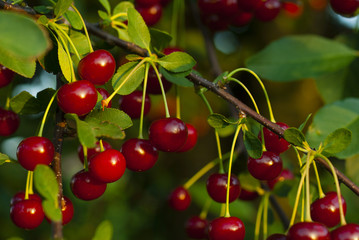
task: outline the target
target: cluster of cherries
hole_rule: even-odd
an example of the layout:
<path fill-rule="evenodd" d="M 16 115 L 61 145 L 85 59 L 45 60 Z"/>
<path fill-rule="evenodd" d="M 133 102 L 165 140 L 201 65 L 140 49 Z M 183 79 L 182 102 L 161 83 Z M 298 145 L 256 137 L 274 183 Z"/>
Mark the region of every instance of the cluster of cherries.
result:
<path fill-rule="evenodd" d="M 163 9 L 171 0 L 135 0 L 135 6 L 136 10 L 140 13 L 142 17 L 148 26 L 152 26 L 156 24 L 161 18 Z"/>
<path fill-rule="evenodd" d="M 331 7 L 336 13 L 346 17 L 350 17 L 354 16 L 359 7 L 359 1 L 357 0 L 330 0 L 330 5 Z"/>

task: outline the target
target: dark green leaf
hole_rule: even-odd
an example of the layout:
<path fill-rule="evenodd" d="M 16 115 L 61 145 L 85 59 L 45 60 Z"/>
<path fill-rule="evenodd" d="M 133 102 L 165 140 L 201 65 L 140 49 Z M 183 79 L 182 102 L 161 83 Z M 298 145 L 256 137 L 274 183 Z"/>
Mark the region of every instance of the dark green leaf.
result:
<path fill-rule="evenodd" d="M 190 70 L 195 66 L 196 62 L 191 56 L 186 53 L 182 52 L 174 52 L 161 58 L 157 61 L 159 65 L 160 65 L 167 70 L 174 73 L 185 72 Z"/>
<path fill-rule="evenodd" d="M 191 72 L 191 70 L 185 72 L 175 73 L 167 71 L 167 70 L 160 66 L 159 71 L 163 76 L 165 79 L 177 85 L 184 87 L 193 87 L 193 83 L 186 78 Z"/>
<path fill-rule="evenodd" d="M 216 129 L 224 128 L 231 124 L 237 124 L 232 122 L 229 119 L 222 115 L 217 113 L 215 113 L 208 116 L 207 120 L 210 126 Z"/>
<path fill-rule="evenodd" d="M 58 0 L 55 6 L 54 13 L 56 17 L 62 16 L 69 8 L 73 1 L 74 0 Z"/>
<path fill-rule="evenodd" d="M 113 226 L 111 222 L 107 220 L 103 221 L 102 221 L 96 229 L 96 231 L 94 237 L 93 236 L 92 240 L 110 240 L 112 239 L 113 231 Z"/>
<path fill-rule="evenodd" d="M 284 139 L 290 143 L 296 146 L 303 147 L 304 147 L 304 142 L 306 142 L 305 136 L 304 135 L 301 131 L 296 128 L 291 127 L 291 128 L 286 129 L 284 132 Z"/>
<path fill-rule="evenodd" d="M 226 77 L 228 75 L 228 71 L 226 71 L 222 73 L 218 76 L 217 75 L 216 79 L 212 82 L 216 84 L 217 83 L 220 81 L 222 81 L 224 77 Z"/>
<path fill-rule="evenodd" d="M 99 0 L 99 1 L 101 4 L 106 10 L 109 16 L 111 13 L 111 8 L 110 4 L 108 0 Z"/>
<path fill-rule="evenodd" d="M 37 12 L 41 14 L 49 14 L 49 13 L 53 11 L 53 7 L 49 6 L 39 5 L 41 6 L 34 6 L 33 9 Z M 40 17 L 45 16 L 43 15 Z"/>
<path fill-rule="evenodd" d="M 90 125 L 90 124 L 84 121 L 80 120 L 78 116 L 75 114 L 65 114 L 66 119 L 74 121 L 75 122 L 69 122 L 70 127 L 76 128 L 78 137 L 80 144 L 89 148 L 95 147 L 95 146 L 96 140 L 97 142 L 96 135 L 94 130 Z"/>
<path fill-rule="evenodd" d="M 240 184 L 243 188 L 249 191 L 256 191 L 260 188 L 261 188 L 260 182 L 259 180 L 254 178 L 249 172 L 243 172 L 245 173 L 241 173 L 238 178 L 239 178 Z"/>
<path fill-rule="evenodd" d="M 172 39 L 171 35 L 164 31 L 152 28 L 150 30 L 151 39 L 151 43 L 153 47 L 160 51 L 169 45 Z"/>
<path fill-rule="evenodd" d="M 89 46 L 87 38 L 85 34 L 75 31 L 70 31 L 70 35 L 69 35 L 77 50 L 80 55 L 87 55 L 89 52 L 90 54 L 90 46 Z M 72 48 L 70 48 L 71 52 L 75 53 L 74 52 Z"/>
<path fill-rule="evenodd" d="M 303 130 L 305 127 L 308 121 L 312 115 L 313 114 L 309 114 L 305 120 L 300 126 L 298 129 L 301 131 L 303 131 Z"/>
<path fill-rule="evenodd" d="M 247 151 L 249 156 L 255 159 L 257 159 L 261 157 L 262 155 L 262 148 L 263 148 L 261 143 L 257 136 L 252 133 L 253 132 L 248 131 L 244 131 L 243 137 L 244 143 L 246 150 Z"/>
<path fill-rule="evenodd" d="M 58 60 L 58 51 L 57 44 L 54 44 L 53 48 L 49 51 L 46 54 L 46 55 L 38 59 L 39 63 L 44 70 L 50 73 L 56 74 L 62 71 L 61 70 Z M 54 41 L 56 42 L 55 38 Z"/>
<path fill-rule="evenodd" d="M 150 45 L 151 39 L 149 31 L 141 15 L 133 8 L 128 8 L 127 12 L 128 14 L 128 32 L 132 42 L 138 45 L 143 48 L 145 48 L 150 51 Z"/>
<path fill-rule="evenodd" d="M 336 130 L 327 136 L 325 140 L 323 145 L 324 149 L 325 152 L 331 155 L 334 155 L 344 150 L 350 145 L 351 141 L 351 135 L 352 137 L 351 131 L 345 128 L 341 128 Z"/>
<path fill-rule="evenodd" d="M 120 86 L 121 86 L 120 90 L 117 93 L 121 95 L 127 95 L 134 91 L 142 82 L 144 78 L 145 72 L 145 65 L 142 64 L 137 70 L 134 70 L 138 62 L 130 62 L 121 66 L 113 77 L 112 80 L 112 85 L 115 90 Z M 128 79 L 127 77 L 132 73 L 132 74 Z"/>
<path fill-rule="evenodd" d="M 291 36 L 282 38 L 272 43 L 258 53 L 247 60 L 246 63 L 247 67 L 266 79 L 282 82 L 316 77 L 345 68 L 347 66 L 353 61 L 356 55 L 356 51 L 347 47 L 347 46 L 338 42 L 314 35 L 304 35 L 300 36 Z"/>
<path fill-rule="evenodd" d="M 35 167 L 34 174 L 34 184 L 38 192 L 45 198 L 53 202 L 58 203 L 58 196 L 59 188 L 54 171 L 48 166 L 46 165 L 40 164 Z"/>
<path fill-rule="evenodd" d="M 44 199 L 42 203 L 43 209 L 46 216 L 53 221 L 58 222 L 62 220 L 62 214 L 60 209 L 58 205 L 58 201 L 55 202 L 55 201 L 48 199 Z"/>
<path fill-rule="evenodd" d="M 27 91 L 23 91 L 11 99 L 10 104 L 11 108 L 15 113 L 22 114 L 33 114 L 38 113 L 42 111 L 42 107 L 39 101 Z"/>
<path fill-rule="evenodd" d="M 79 15 L 76 12 L 69 10 L 64 13 L 64 16 L 69 22 L 72 27 L 77 30 L 81 30 L 83 28 L 83 24 L 81 19 Z"/>
<path fill-rule="evenodd" d="M 50 100 L 53 96 L 55 94 L 55 90 L 51 88 L 47 88 L 43 90 L 42 90 L 39 92 L 38 92 L 36 97 L 42 106 L 43 109 L 45 109 Z"/>

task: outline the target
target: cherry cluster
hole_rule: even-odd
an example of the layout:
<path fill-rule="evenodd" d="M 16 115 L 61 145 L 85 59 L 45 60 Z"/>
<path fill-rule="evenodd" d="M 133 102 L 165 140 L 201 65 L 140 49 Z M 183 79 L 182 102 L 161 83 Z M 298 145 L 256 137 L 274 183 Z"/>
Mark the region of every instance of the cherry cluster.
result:
<path fill-rule="evenodd" d="M 330 0 L 330 5 L 331 7 L 336 13 L 346 17 L 350 17 L 354 16 L 357 11 L 359 7 L 359 1 L 357 0 Z"/>
<path fill-rule="evenodd" d="M 135 6 L 136 10 L 140 13 L 142 17 L 148 26 L 152 26 L 156 24 L 161 18 L 163 9 L 171 0 L 135 0 Z"/>

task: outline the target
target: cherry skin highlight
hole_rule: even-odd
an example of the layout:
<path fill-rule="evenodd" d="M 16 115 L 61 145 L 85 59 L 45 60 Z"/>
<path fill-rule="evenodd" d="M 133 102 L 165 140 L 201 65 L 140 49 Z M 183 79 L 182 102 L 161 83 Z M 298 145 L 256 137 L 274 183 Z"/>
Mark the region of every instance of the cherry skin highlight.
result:
<path fill-rule="evenodd" d="M 126 167 L 126 161 L 124 157 L 120 151 L 113 149 L 108 149 L 92 157 L 89 162 L 88 166 L 90 174 L 97 180 L 105 183 L 109 183 L 114 182 L 121 178 L 125 171 Z"/>
<path fill-rule="evenodd" d="M 227 188 L 228 174 L 226 173 L 222 174 L 218 173 L 213 173 L 215 174 L 210 175 L 207 181 L 206 185 L 207 191 L 210 197 L 215 201 L 221 203 L 225 203 L 226 201 Z M 238 198 L 240 193 L 240 184 L 238 178 L 232 174 L 231 175 L 230 183 L 229 196 L 229 202 L 232 202 Z"/>
<path fill-rule="evenodd" d="M 73 193 L 77 198 L 87 201 L 99 198 L 101 196 L 102 196 L 106 189 L 107 185 L 106 183 L 101 182 L 94 178 L 92 176 L 90 173 L 84 170 L 81 170 L 74 175 L 71 180 L 70 186 Z"/>
<path fill-rule="evenodd" d="M 27 199 L 15 203 L 11 206 L 10 211 L 10 215 L 11 219 L 15 225 L 21 228 L 26 229 L 33 229 L 38 227 L 42 222 L 44 218 L 44 214 L 41 201 L 31 199 Z"/>
<path fill-rule="evenodd" d="M 65 84 L 58 90 L 57 97 L 57 103 L 61 110 L 65 113 L 73 113 L 82 116 L 88 114 L 95 106 L 97 102 L 97 93 L 96 89 L 92 83 L 86 80 L 82 80 L 74 82 Z"/>
<path fill-rule="evenodd" d="M 186 123 L 186 126 L 188 130 L 188 135 L 187 139 L 185 143 L 178 151 L 179 152 L 186 152 L 194 148 L 197 142 L 198 136 L 197 131 L 194 126 L 188 123 Z"/>
<path fill-rule="evenodd" d="M 10 110 L 6 110 L 2 108 L 0 108 L 0 136 L 9 136 L 16 132 L 20 124 L 20 119 L 18 115 L 14 112 Z"/>
<path fill-rule="evenodd" d="M 190 205 L 191 201 L 191 197 L 188 191 L 188 190 L 181 186 L 182 187 L 178 187 L 170 194 L 169 199 L 169 204 L 172 209 L 179 211 L 183 211 L 187 209 Z"/>
<path fill-rule="evenodd" d="M 7 86 L 12 80 L 15 74 L 13 71 L 0 64 L 0 88 Z"/>
<path fill-rule="evenodd" d="M 208 224 L 207 220 L 205 219 L 203 219 L 198 216 L 194 216 L 192 217 L 186 221 L 185 227 L 186 233 L 189 238 L 198 239 L 203 239 L 207 237 L 206 229 Z"/>
<path fill-rule="evenodd" d="M 120 101 L 120 109 L 130 116 L 132 118 L 140 118 L 141 114 L 141 110 L 143 97 L 143 92 L 137 90 L 127 95 L 122 96 L 121 100 Z M 150 98 L 148 94 L 146 94 L 145 97 L 144 116 L 147 115 L 150 110 L 151 106 L 151 103 Z"/>
<path fill-rule="evenodd" d="M 239 218 L 235 217 L 219 217 L 221 218 L 217 218 L 211 222 L 210 222 L 208 230 L 209 238 L 211 240 L 243 240 L 245 236 L 245 227 L 243 223 Z"/>
<path fill-rule="evenodd" d="M 34 171 L 35 167 L 39 164 L 49 165 L 52 161 L 54 156 L 54 147 L 51 141 L 44 137 L 32 136 L 34 137 L 29 137 L 20 142 L 17 149 L 17 159 L 21 166 L 30 171 Z"/>
<path fill-rule="evenodd" d="M 126 167 L 133 171 L 140 172 L 148 170 L 153 167 L 157 160 L 159 154 L 157 149 L 153 146 L 149 140 L 143 139 L 133 138 L 126 141 L 121 147 L 121 151 L 124 156 L 126 160 Z"/>
<path fill-rule="evenodd" d="M 326 226 L 320 223 L 314 222 L 299 222 L 291 226 L 287 234 L 287 239 L 290 240 L 330 240 L 330 235 L 329 231 L 326 227 Z"/>
<path fill-rule="evenodd" d="M 260 180 L 272 180 L 279 176 L 282 170 L 282 161 L 280 157 L 275 153 L 269 151 L 265 151 L 264 153 L 263 151 L 262 157 L 258 159 L 256 159 L 249 157 L 248 160 L 248 170 L 253 177 Z"/>
<path fill-rule="evenodd" d="M 161 4 L 155 4 L 148 7 L 138 6 L 136 6 L 136 9 L 140 14 L 145 22 L 148 26 L 152 26 L 156 24 L 161 18 L 162 14 L 162 8 Z"/>
<path fill-rule="evenodd" d="M 343 226 L 341 226 L 331 231 L 331 240 L 358 240 L 359 238 L 359 226 L 358 224 L 350 223 Z"/>
<path fill-rule="evenodd" d="M 81 59 L 78 65 L 78 72 L 81 78 L 89 81 L 93 84 L 98 85 L 102 85 L 109 81 L 112 77 L 115 71 L 116 67 L 116 63 L 111 53 L 105 50 L 97 50 L 87 55 Z"/>

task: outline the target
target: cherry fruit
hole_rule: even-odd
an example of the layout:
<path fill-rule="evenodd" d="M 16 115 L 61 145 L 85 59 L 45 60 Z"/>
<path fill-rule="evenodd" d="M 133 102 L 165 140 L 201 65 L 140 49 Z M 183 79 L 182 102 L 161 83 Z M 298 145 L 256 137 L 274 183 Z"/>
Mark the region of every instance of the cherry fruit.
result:
<path fill-rule="evenodd" d="M 271 131 L 267 128 L 263 128 L 263 132 L 266 150 L 279 154 L 284 152 L 289 148 L 290 144 L 283 138 L 281 138 L 277 135 Z M 289 126 L 288 125 L 284 123 L 278 122 L 277 125 L 278 125 L 285 130 L 289 128 Z M 259 134 L 259 138 L 261 139 L 261 134 Z"/>
<path fill-rule="evenodd" d="M 186 142 L 188 134 L 188 131 L 185 123 L 181 120 L 177 118 L 162 118 L 164 119 L 159 119 L 152 122 L 149 128 L 149 139 L 157 149 L 161 151 L 168 152 L 175 152 L 179 150 Z"/>
<path fill-rule="evenodd" d="M 72 220 L 74 213 L 74 209 L 73 205 L 71 201 L 68 197 L 64 196 L 63 196 L 61 204 L 62 205 L 61 209 L 62 215 L 62 225 L 66 225 L 67 224 Z M 52 222 L 51 221 L 50 219 L 46 217 L 46 215 L 45 214 L 45 218 L 48 222 Z"/>
<path fill-rule="evenodd" d="M 186 233 L 189 238 L 198 239 L 203 239 L 207 237 L 206 229 L 208 225 L 208 224 L 207 220 L 202 218 L 198 216 L 194 216 L 187 220 L 185 227 Z"/>
<path fill-rule="evenodd" d="M 68 83 L 60 87 L 57 94 L 57 101 L 60 108 L 64 113 L 74 113 L 81 116 L 88 114 L 95 106 L 97 102 L 97 93 L 96 89 L 93 84 L 89 81 L 85 80 L 80 80 L 72 83 Z"/>
<path fill-rule="evenodd" d="M 88 171 L 82 170 L 78 172 L 72 177 L 70 186 L 73 193 L 77 198 L 88 201 L 91 200 L 98 198 L 105 192 L 107 185 L 107 184 L 99 181 L 93 177 L 92 176 Z"/>
<path fill-rule="evenodd" d="M 290 227 L 287 234 L 287 239 L 290 240 L 330 240 L 330 235 L 329 231 L 326 227 L 326 226 L 320 223 L 316 222 L 298 222 Z"/>
<path fill-rule="evenodd" d="M 231 25 L 235 26 L 236 27 L 243 27 L 247 25 L 252 21 L 253 17 L 253 13 L 251 12 L 246 12 L 239 9 L 238 9 L 236 13 L 231 20 Z"/>
<path fill-rule="evenodd" d="M 141 115 L 141 111 L 143 96 L 143 92 L 137 90 L 127 95 L 122 96 L 122 97 L 120 101 L 120 109 L 124 111 L 126 113 L 132 118 L 139 118 Z M 151 107 L 151 103 L 150 98 L 148 94 L 146 94 L 145 97 L 144 116 L 149 112 Z"/>
<path fill-rule="evenodd" d="M 152 144 L 149 140 L 144 139 L 132 138 L 123 143 L 122 148 L 121 146 L 121 151 L 126 160 L 126 167 L 131 170 L 139 172 L 148 170 L 153 167 L 157 160 L 159 155 L 158 151 Z"/>
<path fill-rule="evenodd" d="M 92 157 L 89 162 L 88 166 L 90 174 L 96 179 L 100 181 L 105 183 L 109 183 L 114 182 L 121 178 L 125 171 L 126 167 L 126 161 L 124 157 L 120 151 L 113 149 L 108 149 Z"/>
<path fill-rule="evenodd" d="M 17 149 L 17 159 L 21 166 L 30 171 L 34 171 L 35 167 L 39 164 L 49 165 L 52 161 L 54 156 L 54 147 L 52 143 L 48 138 L 36 136 L 32 136 L 27 138 L 20 142 Z"/>
<path fill-rule="evenodd" d="M 337 13 L 344 16 L 351 16 L 355 13 L 359 6 L 359 0 L 330 0 L 330 4 L 333 10 Z"/>
<path fill-rule="evenodd" d="M 282 182 L 282 181 L 294 179 L 294 176 L 292 172 L 288 169 L 283 169 L 279 176 L 272 180 L 266 182 L 270 189 L 273 189 L 278 182 Z"/>
<path fill-rule="evenodd" d="M 0 88 L 7 86 L 12 80 L 15 74 L 13 71 L 0 64 Z"/>
<path fill-rule="evenodd" d="M 322 223 L 328 227 L 333 227 L 340 223 L 340 217 L 339 206 L 338 197 L 336 192 L 330 192 L 326 193 L 325 197 L 318 199 L 313 202 L 310 207 L 311 217 L 314 221 Z M 345 215 L 346 211 L 346 203 L 342 195 L 341 197 L 342 205 L 344 213 Z"/>
<path fill-rule="evenodd" d="M 282 234 L 275 233 L 277 234 L 273 234 L 269 236 L 266 240 L 287 240 L 287 239 L 286 235 Z"/>
<path fill-rule="evenodd" d="M 331 231 L 331 240 L 358 240 L 359 238 L 359 226 L 358 224 L 350 223 L 343 226 L 341 226 Z"/>
<path fill-rule="evenodd" d="M 103 100 L 107 99 L 110 95 L 106 89 L 102 88 L 97 88 L 97 90 L 101 95 L 103 99 Z M 112 106 L 112 101 L 110 101 L 107 106 L 109 108 L 113 107 Z"/>
<path fill-rule="evenodd" d="M 25 200 L 25 192 L 23 191 L 21 191 L 17 193 L 11 198 L 10 205 L 10 206 L 14 205 L 14 204 L 23 200 Z M 28 199 L 40 201 L 38 202 L 42 202 L 42 201 L 41 197 L 38 194 L 34 193 L 32 194 L 28 194 Z"/>
<path fill-rule="evenodd" d="M 147 84 L 146 93 L 151 94 L 157 95 L 162 93 L 159 81 L 154 69 L 151 67 L 149 70 L 148 75 L 148 79 Z M 160 78 L 163 86 L 164 92 L 168 92 L 171 88 L 172 87 L 172 83 L 167 80 L 161 75 Z"/>
<path fill-rule="evenodd" d="M 188 123 L 186 123 L 186 126 L 188 130 L 188 135 L 187 139 L 185 143 L 178 151 L 179 152 L 186 152 L 190 150 L 195 146 L 197 142 L 198 136 L 196 128 L 192 125 Z"/>
<path fill-rule="evenodd" d="M 16 132 L 20 124 L 20 119 L 18 115 L 14 112 L 10 110 L 6 110 L 2 108 L 0 108 L 0 136 L 8 136 Z"/>
<path fill-rule="evenodd" d="M 99 140 L 98 142 L 97 140 L 96 145 L 94 148 L 88 148 L 87 151 L 87 158 L 88 160 L 92 158 L 95 155 L 101 152 L 101 148 Z M 77 150 L 78 155 L 82 163 L 84 163 L 84 157 L 83 146 L 81 145 L 80 144 Z M 104 150 L 112 149 L 112 146 L 107 142 L 103 140 L 102 139 L 102 143 Z"/>
<path fill-rule="evenodd" d="M 263 0 L 237 0 L 239 8 L 244 11 L 248 12 L 252 12 L 255 11 L 258 6 L 261 2 Z"/>
<path fill-rule="evenodd" d="M 265 22 L 274 20 L 278 15 L 280 12 L 281 8 L 281 4 L 280 0 L 264 0 L 266 1 L 261 1 L 256 8 L 255 12 L 255 16 L 258 20 L 263 21 Z"/>
<path fill-rule="evenodd" d="M 169 197 L 169 206 L 175 210 L 180 211 L 186 210 L 189 206 L 191 202 L 191 197 L 188 191 L 188 190 L 181 186 L 173 190 Z"/>
<path fill-rule="evenodd" d="M 137 6 L 148 7 L 156 4 L 160 4 L 161 2 L 161 0 L 135 0 L 136 7 Z"/>
<path fill-rule="evenodd" d="M 207 181 L 206 185 L 207 191 L 210 197 L 215 201 L 221 203 L 225 203 L 226 201 L 227 188 L 228 174 L 226 173 L 222 174 L 218 173 L 213 173 L 215 174 L 210 175 Z M 232 202 L 238 198 L 240 193 L 240 184 L 238 178 L 232 174 L 231 175 L 230 179 L 229 198 L 229 202 Z"/>
<path fill-rule="evenodd" d="M 96 85 L 102 85 L 111 79 L 115 71 L 116 67 L 116 63 L 111 53 L 105 50 L 97 50 L 87 55 L 81 59 L 78 65 L 78 72 L 81 78 L 87 80 Z"/>
<path fill-rule="evenodd" d="M 245 236 L 245 227 L 243 223 L 239 218 L 235 217 L 219 217 L 221 218 L 217 218 L 211 222 L 210 222 L 208 230 L 209 238 L 211 240 L 243 240 Z"/>
<path fill-rule="evenodd" d="M 251 201 L 255 199 L 259 196 L 257 192 L 255 191 L 250 191 L 243 188 L 241 188 L 240 193 L 238 198 L 241 200 L 247 201 Z"/>
<path fill-rule="evenodd" d="M 10 215 L 11 219 L 15 225 L 21 228 L 28 229 L 33 229 L 39 226 L 42 222 L 44 218 L 44 214 L 42 206 L 42 202 L 37 200 L 31 199 L 25 199 L 27 200 L 22 200 L 15 203 L 11 206 L 10 211 Z"/>
<path fill-rule="evenodd" d="M 262 157 L 258 159 L 255 159 L 251 157 L 248 158 L 248 170 L 251 175 L 255 178 L 259 180 L 272 180 L 279 176 L 282 170 L 282 161 L 279 155 L 275 153 L 269 151 L 265 151 L 264 153 L 263 151 Z"/>
<path fill-rule="evenodd" d="M 136 6 L 136 9 L 140 14 L 145 22 L 148 26 L 152 26 L 156 24 L 161 18 L 162 14 L 162 8 L 161 4 L 154 4 L 154 5 L 143 7 L 145 6 Z"/>

